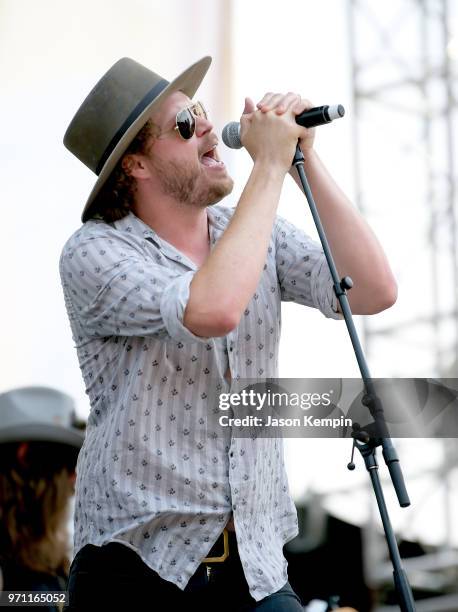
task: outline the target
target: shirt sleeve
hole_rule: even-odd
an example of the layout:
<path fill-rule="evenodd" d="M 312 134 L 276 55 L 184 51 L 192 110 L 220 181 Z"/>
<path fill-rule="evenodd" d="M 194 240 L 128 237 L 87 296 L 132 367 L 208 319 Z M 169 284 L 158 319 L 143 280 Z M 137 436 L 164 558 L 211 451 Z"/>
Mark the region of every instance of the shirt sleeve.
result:
<path fill-rule="evenodd" d="M 338 301 L 333 288 L 333 282 L 325 256 L 321 246 L 301 230 L 285 219 L 277 216 L 274 228 L 275 240 L 277 276 L 280 284 L 281 296 L 282 301 L 293 301 L 301 304 L 319 309 L 327 318 L 342 319 L 343 315 L 338 312 Z"/>
<path fill-rule="evenodd" d="M 194 275 L 193 271 L 179 273 L 155 262 L 151 255 L 140 246 L 107 231 L 102 234 L 75 240 L 65 246 L 60 259 L 60 274 L 69 315 L 77 317 L 83 329 L 89 336 L 104 337 L 113 335 L 124 336 L 141 336 L 170 337 L 177 341 L 206 343 L 209 339 L 196 336 L 183 325 L 183 316 L 189 296 L 190 284 Z"/>

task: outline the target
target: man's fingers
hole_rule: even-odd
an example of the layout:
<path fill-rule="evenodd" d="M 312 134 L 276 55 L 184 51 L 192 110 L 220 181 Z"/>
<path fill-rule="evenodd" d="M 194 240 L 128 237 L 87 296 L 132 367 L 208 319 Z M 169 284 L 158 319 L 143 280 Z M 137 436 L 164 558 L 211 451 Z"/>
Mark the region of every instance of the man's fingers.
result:
<path fill-rule="evenodd" d="M 292 110 L 296 115 L 301 113 L 304 111 L 309 109 L 313 107 L 313 105 L 311 101 L 307 99 L 300 98 L 296 103 Z"/>
<path fill-rule="evenodd" d="M 277 114 L 282 114 L 289 110 L 290 110 L 295 114 L 299 114 L 305 110 L 312 107 L 312 104 L 309 100 L 301 98 L 299 94 L 293 92 L 289 92 L 286 94 L 268 92 L 264 96 L 261 101 L 256 104 L 257 108 L 263 112 L 267 112 L 274 109 Z"/>
<path fill-rule="evenodd" d="M 258 109 L 261 109 L 262 106 L 267 105 L 272 98 L 275 94 L 272 92 L 267 92 L 260 101 L 256 105 Z"/>
<path fill-rule="evenodd" d="M 245 100 L 245 104 L 243 114 L 248 114 L 254 112 L 256 108 L 254 103 L 252 99 L 248 97 L 246 97 Z"/>
<path fill-rule="evenodd" d="M 270 93 L 265 95 L 263 99 L 256 106 L 263 112 L 267 112 L 273 109 L 281 102 L 284 97 L 284 94 L 274 93 Z"/>
<path fill-rule="evenodd" d="M 245 107 L 244 114 L 252 113 L 256 108 L 263 112 L 267 112 L 273 110 L 280 115 L 288 111 L 292 111 L 295 116 L 313 107 L 314 106 L 310 100 L 303 98 L 298 94 L 293 92 L 288 92 L 287 94 L 283 94 L 271 92 L 267 92 L 261 100 L 255 106 L 253 102 L 250 98 L 245 98 Z"/>
<path fill-rule="evenodd" d="M 300 95 L 292 92 L 288 92 L 288 94 L 284 95 L 282 100 L 280 100 L 275 109 L 277 114 L 282 114 L 290 109 L 294 111 L 294 107 L 299 103 L 301 99 Z"/>

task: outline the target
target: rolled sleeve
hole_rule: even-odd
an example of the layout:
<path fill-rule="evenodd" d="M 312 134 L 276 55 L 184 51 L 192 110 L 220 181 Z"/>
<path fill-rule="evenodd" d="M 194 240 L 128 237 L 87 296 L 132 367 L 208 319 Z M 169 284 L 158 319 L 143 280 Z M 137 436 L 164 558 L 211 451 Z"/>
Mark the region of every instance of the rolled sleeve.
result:
<path fill-rule="evenodd" d="M 208 338 L 200 337 L 193 334 L 183 323 L 184 312 L 189 298 L 190 288 L 190 284 L 194 276 L 194 271 L 189 271 L 178 277 L 168 284 L 163 293 L 160 302 L 160 311 L 164 325 L 170 337 L 176 340 L 186 342 L 197 342 L 208 343 Z"/>
<path fill-rule="evenodd" d="M 313 280 L 311 289 L 312 295 L 312 299 L 317 308 L 328 318 L 332 318 L 338 320 L 342 319 L 343 315 L 338 310 L 338 300 L 334 290 L 333 282 L 324 253 L 322 260 L 316 263 L 315 268 L 312 272 L 312 276 Z"/>
<path fill-rule="evenodd" d="M 106 230 L 93 236 L 78 238 L 64 248 L 60 262 L 60 270 L 65 299 L 70 312 L 77 318 L 84 332 L 90 337 L 125 336 L 143 336 L 166 337 L 189 342 L 208 342 L 207 338 L 197 337 L 183 326 L 183 316 L 189 295 L 189 285 L 194 275 L 193 271 L 179 273 L 157 263 L 129 238 L 121 238 L 112 231 Z"/>
<path fill-rule="evenodd" d="M 301 230 L 281 217 L 277 217 L 275 225 L 275 246 L 277 274 L 280 285 L 282 301 L 292 301 L 318 309 L 326 317 L 338 320 L 344 318 L 338 311 L 338 301 L 334 291 L 332 278 L 322 247 Z"/>

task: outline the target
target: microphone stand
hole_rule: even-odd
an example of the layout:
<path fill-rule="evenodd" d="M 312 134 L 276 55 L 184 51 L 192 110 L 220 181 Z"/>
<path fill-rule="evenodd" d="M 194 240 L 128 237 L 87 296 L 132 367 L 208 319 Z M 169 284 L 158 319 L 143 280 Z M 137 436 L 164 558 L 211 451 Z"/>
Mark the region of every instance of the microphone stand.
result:
<path fill-rule="evenodd" d="M 352 459 L 347 467 L 352 471 L 355 467 L 353 462 L 354 448 L 358 449 L 362 456 L 370 476 L 381 518 L 393 567 L 393 574 L 395 587 L 402 612 L 416 612 L 415 604 L 409 582 L 401 561 L 399 550 L 387 509 L 379 477 L 376 450 L 378 446 L 382 447 L 384 460 L 387 465 L 400 506 L 407 507 L 410 503 L 396 451 L 392 443 L 384 418 L 382 405 L 375 392 L 374 386 L 353 320 L 346 292 L 354 286 L 351 277 L 339 278 L 329 246 L 304 169 L 304 157 L 298 143 L 293 163 L 296 168 L 316 226 L 333 281 L 334 287 L 353 347 L 364 385 L 364 393 L 362 402 L 369 410 L 375 422 L 361 428 L 357 423 L 353 424 L 353 436 Z"/>

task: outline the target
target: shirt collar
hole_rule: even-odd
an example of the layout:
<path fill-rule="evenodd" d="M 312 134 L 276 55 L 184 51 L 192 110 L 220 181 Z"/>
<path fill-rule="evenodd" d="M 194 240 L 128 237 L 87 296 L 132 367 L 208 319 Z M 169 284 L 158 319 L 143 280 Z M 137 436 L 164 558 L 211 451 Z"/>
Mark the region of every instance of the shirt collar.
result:
<path fill-rule="evenodd" d="M 146 238 L 150 237 L 156 241 L 160 240 L 156 233 L 151 228 L 135 215 L 131 211 L 128 215 L 119 220 L 115 221 L 113 224 L 117 230 L 126 232 L 138 237 L 140 236 Z"/>
<path fill-rule="evenodd" d="M 175 247 L 160 237 L 150 226 L 145 223 L 132 212 L 130 212 L 125 217 L 112 223 L 117 230 L 123 231 L 138 237 L 142 237 L 152 243 L 168 258 L 186 265 L 192 269 L 197 269 L 195 263 Z M 216 243 L 225 228 L 223 219 L 213 207 L 207 207 L 207 216 L 209 224 L 210 241 L 212 246 Z"/>

